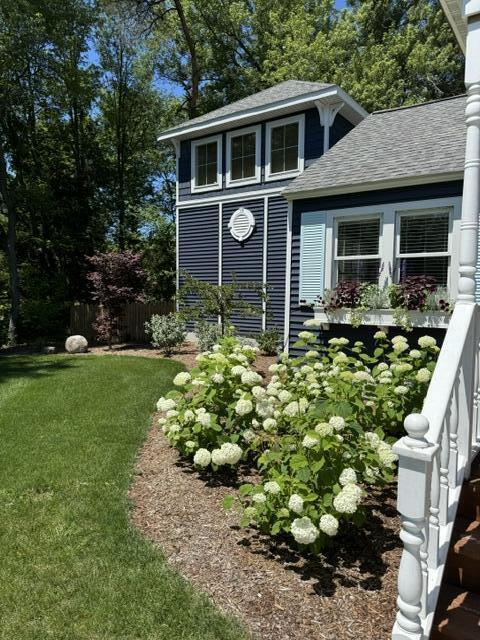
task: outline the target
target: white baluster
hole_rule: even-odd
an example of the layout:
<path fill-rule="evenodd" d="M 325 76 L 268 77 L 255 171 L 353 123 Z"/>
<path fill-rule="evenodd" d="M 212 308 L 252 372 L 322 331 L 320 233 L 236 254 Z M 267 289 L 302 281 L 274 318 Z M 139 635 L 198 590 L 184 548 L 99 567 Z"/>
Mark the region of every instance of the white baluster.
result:
<path fill-rule="evenodd" d="M 453 489 L 457 486 L 458 468 L 458 386 L 456 381 L 454 385 L 451 402 L 449 419 L 450 425 L 450 446 L 449 473 L 449 486 Z"/>
<path fill-rule="evenodd" d="M 480 356 L 479 358 L 480 350 L 480 343 L 477 338 L 476 343 L 477 347 L 474 360 L 475 364 L 475 379 L 474 386 L 475 390 L 474 397 L 474 410 L 473 414 L 474 436 L 474 444 L 473 442 L 474 456 L 480 449 L 480 412 L 479 408 L 480 390 Z M 476 331 L 477 324 L 475 321 L 474 325 Z M 478 322 L 478 313 L 476 319 Z"/>
<path fill-rule="evenodd" d="M 424 415 L 412 414 L 405 419 L 405 428 L 408 434 L 395 444 L 394 450 L 399 457 L 398 490 L 398 509 L 401 515 L 401 531 L 400 536 L 404 546 L 399 572 L 398 582 L 397 615 L 392 634 L 393 640 L 422 640 L 423 635 L 421 614 L 426 605 L 424 598 L 427 591 L 425 584 L 427 578 L 426 571 L 428 560 L 424 532 L 427 522 L 427 504 L 429 500 L 430 476 L 433 456 L 436 450 L 436 446 L 430 446 L 425 437 L 430 424 Z"/>
<path fill-rule="evenodd" d="M 440 488 L 439 452 L 437 451 L 433 459 L 433 463 L 431 483 L 431 500 L 430 507 L 429 530 L 429 561 L 432 568 L 437 569 L 439 562 L 439 520 L 438 516 L 439 512 Z"/>
<path fill-rule="evenodd" d="M 440 452 L 440 491 L 439 514 L 439 521 L 441 526 L 448 524 L 448 511 L 449 489 L 449 480 L 448 476 L 449 472 L 449 467 L 450 451 L 449 449 L 450 441 L 448 425 L 449 426 L 448 416 L 444 421 L 442 433 Z"/>

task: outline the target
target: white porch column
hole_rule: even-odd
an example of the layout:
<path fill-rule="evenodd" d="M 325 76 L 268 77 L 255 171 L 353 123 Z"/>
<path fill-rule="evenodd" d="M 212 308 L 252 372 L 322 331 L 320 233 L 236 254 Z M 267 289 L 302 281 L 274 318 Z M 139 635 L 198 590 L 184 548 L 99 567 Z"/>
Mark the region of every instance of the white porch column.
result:
<path fill-rule="evenodd" d="M 463 304 L 475 304 L 475 279 L 477 259 L 478 235 L 480 208 L 480 0 L 466 0 L 464 8 L 467 19 L 467 35 L 465 81 L 467 92 L 466 120 L 467 130 L 466 152 L 461 227 L 460 261 L 458 295 L 457 302 Z"/>

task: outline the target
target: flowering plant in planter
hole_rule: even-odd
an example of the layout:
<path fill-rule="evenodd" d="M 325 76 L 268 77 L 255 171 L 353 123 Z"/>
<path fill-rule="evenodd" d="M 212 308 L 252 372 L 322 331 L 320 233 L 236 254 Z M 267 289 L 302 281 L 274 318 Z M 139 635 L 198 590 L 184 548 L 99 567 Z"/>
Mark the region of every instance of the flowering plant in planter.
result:
<path fill-rule="evenodd" d="M 409 312 L 413 311 L 428 312 L 440 311 L 446 314 L 453 310 L 452 304 L 448 299 L 448 293 L 443 289 L 437 287 L 435 278 L 428 276 L 411 276 L 404 279 L 401 283 L 388 285 L 382 288 L 375 284 L 355 282 L 339 282 L 333 289 L 325 291 L 323 296 L 317 299 L 316 306 L 321 306 L 328 315 L 347 309 L 351 312 L 349 320 L 353 326 L 360 326 L 365 313 L 371 311 L 392 309 L 395 324 L 405 330 L 411 330 L 412 326 Z"/>

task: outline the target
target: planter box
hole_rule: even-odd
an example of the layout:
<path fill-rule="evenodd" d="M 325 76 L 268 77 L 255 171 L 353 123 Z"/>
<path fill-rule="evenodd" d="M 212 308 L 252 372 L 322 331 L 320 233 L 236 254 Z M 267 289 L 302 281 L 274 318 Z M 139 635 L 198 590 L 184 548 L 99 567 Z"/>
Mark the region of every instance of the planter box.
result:
<path fill-rule="evenodd" d="M 437 328 L 447 328 L 451 315 L 440 311 L 421 312 L 417 311 L 409 311 L 408 314 L 412 327 Z M 381 328 L 387 328 L 393 326 L 397 326 L 394 320 L 393 310 L 389 309 L 381 309 L 362 312 L 362 320 L 360 326 L 375 326 Z M 314 317 L 321 325 L 323 329 L 328 329 L 330 324 L 351 324 L 351 311 L 347 309 L 326 313 L 323 307 L 314 307 Z"/>

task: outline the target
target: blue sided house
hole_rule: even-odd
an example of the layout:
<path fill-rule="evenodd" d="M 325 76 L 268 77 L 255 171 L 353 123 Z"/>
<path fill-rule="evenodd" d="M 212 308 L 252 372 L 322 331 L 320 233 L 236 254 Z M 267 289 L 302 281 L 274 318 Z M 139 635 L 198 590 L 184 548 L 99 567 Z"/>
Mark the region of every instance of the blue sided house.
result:
<path fill-rule="evenodd" d="M 277 326 L 283 333 L 286 348 L 295 339 L 305 320 L 315 317 L 322 324 L 327 338 L 335 332 L 347 335 L 352 331 L 348 314 L 327 314 L 320 303 L 325 291 L 333 289 L 338 282 L 365 282 L 385 286 L 414 275 L 433 276 L 438 286 L 447 289 L 449 298 L 457 298 L 461 212 L 465 147 L 465 96 L 369 114 L 338 86 L 313 82 L 287 81 L 165 131 L 158 140 L 174 142 L 177 156 L 177 272 L 187 271 L 196 278 L 219 284 L 236 280 L 261 282 L 269 286 L 269 301 L 261 316 L 233 319 L 239 333 L 252 333 Z M 381 311 L 364 316 L 362 332 L 374 332 L 376 327 L 393 325 L 391 314 Z M 431 318 L 415 316 L 413 325 L 446 328 L 447 318 L 433 314 Z"/>

